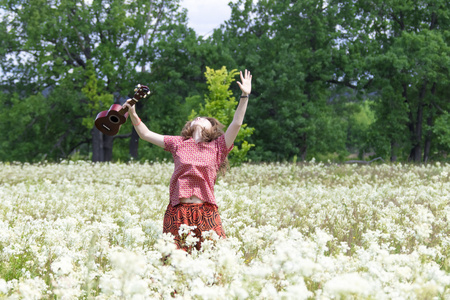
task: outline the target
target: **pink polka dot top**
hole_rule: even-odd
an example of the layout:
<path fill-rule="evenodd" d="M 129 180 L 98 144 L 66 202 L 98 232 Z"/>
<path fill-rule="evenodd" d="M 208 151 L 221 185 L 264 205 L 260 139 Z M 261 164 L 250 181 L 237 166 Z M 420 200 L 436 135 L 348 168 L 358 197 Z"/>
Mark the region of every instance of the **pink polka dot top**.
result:
<path fill-rule="evenodd" d="M 210 142 L 206 142 L 196 143 L 193 138 L 185 139 L 181 136 L 164 136 L 165 150 L 172 153 L 174 160 L 175 167 L 170 183 L 170 202 L 173 207 L 180 203 L 179 199 L 195 196 L 204 201 L 216 205 L 214 193 L 214 186 L 217 176 L 217 172 L 221 164 L 226 158 L 229 152 L 233 149 L 233 145 L 227 149 L 224 134 L 218 138 Z"/>

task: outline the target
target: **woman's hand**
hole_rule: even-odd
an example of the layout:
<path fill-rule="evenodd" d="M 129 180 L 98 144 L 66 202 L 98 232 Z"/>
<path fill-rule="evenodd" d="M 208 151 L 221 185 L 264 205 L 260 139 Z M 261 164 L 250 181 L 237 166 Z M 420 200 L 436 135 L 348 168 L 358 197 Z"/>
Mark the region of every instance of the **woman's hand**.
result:
<path fill-rule="evenodd" d="M 128 99 L 123 105 L 122 107 L 124 108 L 127 107 L 128 109 L 129 114 L 132 115 L 130 114 L 136 115 L 135 105 L 131 105 L 130 103 L 132 100 L 133 99 Z"/>
<path fill-rule="evenodd" d="M 237 83 L 239 86 L 241 90 L 244 95 L 249 95 L 251 92 L 251 84 L 252 76 L 248 70 L 246 68 L 244 74 L 243 74 L 241 70 L 240 73 L 241 82 L 238 81 Z"/>

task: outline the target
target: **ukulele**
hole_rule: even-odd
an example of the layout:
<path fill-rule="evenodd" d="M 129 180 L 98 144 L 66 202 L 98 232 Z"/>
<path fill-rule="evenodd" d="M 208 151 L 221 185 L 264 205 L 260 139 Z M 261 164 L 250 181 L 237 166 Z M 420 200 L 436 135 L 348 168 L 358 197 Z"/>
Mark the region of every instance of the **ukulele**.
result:
<path fill-rule="evenodd" d="M 106 135 L 113 136 L 117 134 L 121 126 L 121 125 L 125 123 L 128 117 L 128 108 L 118 104 L 112 104 L 109 110 L 100 112 L 96 117 L 95 121 L 95 125 L 97 129 Z M 142 99 L 147 97 L 150 93 L 149 87 L 142 85 L 138 84 L 134 91 L 136 92 L 130 102 L 131 107 L 132 106 Z"/>

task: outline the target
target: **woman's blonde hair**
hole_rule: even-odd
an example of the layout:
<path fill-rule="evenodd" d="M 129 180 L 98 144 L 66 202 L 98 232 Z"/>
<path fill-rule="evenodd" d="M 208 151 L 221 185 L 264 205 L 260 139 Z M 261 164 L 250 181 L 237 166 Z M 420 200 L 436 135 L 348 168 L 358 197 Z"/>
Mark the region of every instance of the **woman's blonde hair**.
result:
<path fill-rule="evenodd" d="M 210 142 L 218 138 L 224 134 L 223 130 L 225 126 L 216 119 L 211 117 L 203 117 L 211 123 L 212 127 L 209 129 L 202 129 L 202 137 L 205 142 Z M 190 126 L 194 120 L 191 120 L 186 123 L 181 132 L 181 136 L 185 139 L 188 139 L 192 137 L 196 126 Z M 219 167 L 219 173 L 224 176 L 229 166 L 228 158 L 226 158 Z"/>

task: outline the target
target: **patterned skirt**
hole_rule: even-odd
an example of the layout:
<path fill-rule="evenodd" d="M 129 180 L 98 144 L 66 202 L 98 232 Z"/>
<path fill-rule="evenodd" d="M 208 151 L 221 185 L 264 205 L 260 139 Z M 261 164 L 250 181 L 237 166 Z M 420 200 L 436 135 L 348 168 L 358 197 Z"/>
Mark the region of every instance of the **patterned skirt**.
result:
<path fill-rule="evenodd" d="M 201 249 L 202 236 L 202 232 L 213 230 L 222 238 L 226 238 L 222 225 L 221 219 L 216 205 L 208 203 L 184 203 L 174 206 L 169 204 L 165 213 L 163 227 L 163 233 L 170 233 L 174 236 L 178 249 L 189 250 L 184 244 L 183 237 L 180 237 L 179 232 L 180 225 L 185 224 L 189 226 L 197 226 L 192 232 L 195 233 L 195 237 L 200 239 L 196 246 L 197 250 Z"/>

